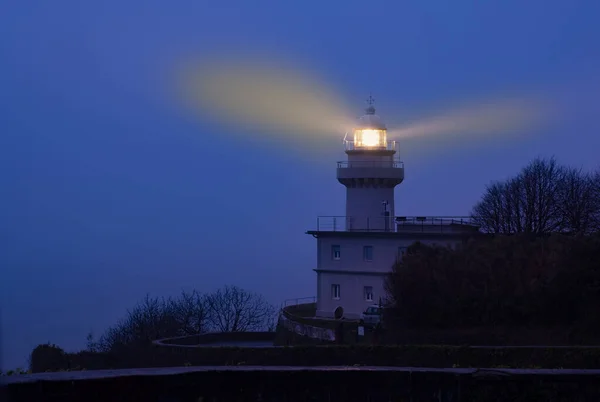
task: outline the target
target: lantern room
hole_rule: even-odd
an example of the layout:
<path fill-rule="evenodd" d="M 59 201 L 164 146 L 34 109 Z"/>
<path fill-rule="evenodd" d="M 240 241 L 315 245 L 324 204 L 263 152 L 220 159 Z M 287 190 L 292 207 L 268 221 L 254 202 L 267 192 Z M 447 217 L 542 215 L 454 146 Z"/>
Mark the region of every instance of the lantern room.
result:
<path fill-rule="evenodd" d="M 370 96 L 368 100 L 369 106 L 365 111 L 366 113 L 359 118 L 357 126 L 354 131 L 353 142 L 354 149 L 375 149 L 386 148 L 387 144 L 387 132 L 386 127 L 382 120 L 375 113 L 375 109 L 373 105 L 374 100 Z"/>

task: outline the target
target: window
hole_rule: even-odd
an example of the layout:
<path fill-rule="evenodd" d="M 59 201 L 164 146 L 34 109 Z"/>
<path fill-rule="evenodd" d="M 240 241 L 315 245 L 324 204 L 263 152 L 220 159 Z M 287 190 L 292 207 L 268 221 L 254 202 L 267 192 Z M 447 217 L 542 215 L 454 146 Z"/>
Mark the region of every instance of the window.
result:
<path fill-rule="evenodd" d="M 341 249 L 339 245 L 333 245 L 332 248 L 332 259 L 335 260 L 339 260 L 341 257 Z"/>
<path fill-rule="evenodd" d="M 338 284 L 332 284 L 331 287 L 332 298 L 335 299 L 340 299 L 341 292 L 340 285 Z"/>
<path fill-rule="evenodd" d="M 373 287 L 371 286 L 365 286 L 364 289 L 364 299 L 367 301 L 373 301 Z"/>
<path fill-rule="evenodd" d="M 402 261 L 404 256 L 406 255 L 406 252 L 407 248 L 405 247 L 398 247 L 397 261 Z"/>
<path fill-rule="evenodd" d="M 363 259 L 366 261 L 372 261 L 373 259 L 373 246 L 364 246 L 363 251 Z"/>

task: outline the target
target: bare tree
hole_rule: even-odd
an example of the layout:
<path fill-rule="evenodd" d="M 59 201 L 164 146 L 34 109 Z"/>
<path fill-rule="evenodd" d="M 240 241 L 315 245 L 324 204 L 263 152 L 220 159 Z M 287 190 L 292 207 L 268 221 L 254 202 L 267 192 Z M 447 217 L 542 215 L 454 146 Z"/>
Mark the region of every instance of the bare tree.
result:
<path fill-rule="evenodd" d="M 591 175 L 592 185 L 592 190 L 594 195 L 594 199 L 596 202 L 596 211 L 592 220 L 592 227 L 595 232 L 600 232 L 600 169 L 597 169 L 593 175 Z"/>
<path fill-rule="evenodd" d="M 149 345 L 153 340 L 169 337 L 173 337 L 180 334 L 180 326 L 177 320 L 174 308 L 170 301 L 163 298 L 152 298 L 147 295 L 143 301 L 132 309 L 128 311 L 126 317 L 110 328 L 99 338 L 97 342 L 90 343 L 87 347 L 100 351 L 114 351 L 124 347 Z"/>
<path fill-rule="evenodd" d="M 480 202 L 475 205 L 472 214 L 484 231 L 492 233 L 508 233 L 523 232 L 526 224 L 525 219 L 526 212 L 522 195 L 524 187 L 524 181 L 520 175 L 505 182 L 495 182 L 486 188 L 486 192 Z"/>
<path fill-rule="evenodd" d="M 93 332 L 94 331 L 90 331 L 87 336 L 86 339 L 86 349 L 91 352 L 97 352 L 98 350 L 98 343 L 95 339 Z"/>
<path fill-rule="evenodd" d="M 484 231 L 494 233 L 547 233 L 555 231 L 560 228 L 561 222 L 559 215 L 560 192 L 565 169 L 559 165 L 554 158 L 546 159 L 537 158 L 523 169 L 517 176 L 504 182 L 497 182 L 488 186 L 482 198 L 473 208 L 472 216 Z"/>
<path fill-rule="evenodd" d="M 207 331 L 209 326 L 208 317 L 208 312 L 207 297 L 195 290 L 188 292 L 183 291 L 178 299 L 169 299 L 169 306 L 179 327 L 179 335 L 190 335 L 202 333 Z"/>
<path fill-rule="evenodd" d="M 87 350 L 100 352 L 115 351 L 120 349 L 147 345 L 158 339 L 203 333 L 212 330 L 222 332 L 252 331 L 270 329 L 274 324 L 276 309 L 257 294 L 248 292 L 236 287 L 226 287 L 209 295 L 204 295 L 196 291 L 184 292 L 177 298 L 153 298 L 147 295 L 143 301 L 127 312 L 126 316 L 104 332 L 96 341 L 90 332 L 87 341 Z"/>
<path fill-rule="evenodd" d="M 275 308 L 260 295 L 255 293 L 248 292 L 235 286 L 227 286 L 207 296 L 207 304 L 211 323 L 215 331 L 222 332 L 258 331 L 268 329 L 272 326 L 275 315 Z"/>
<path fill-rule="evenodd" d="M 548 233 L 553 232 L 560 228 L 561 220 L 559 214 L 560 191 L 565 169 L 558 164 L 555 158 L 545 159 L 537 158 L 524 168 L 519 176 L 523 186 L 520 193 L 521 199 L 524 205 L 524 231 L 528 233 Z"/>
<path fill-rule="evenodd" d="M 487 187 L 482 199 L 473 207 L 472 216 L 484 232 L 493 233 L 529 233 L 542 234 L 554 232 L 561 232 L 585 234 L 600 230 L 600 170 L 592 174 L 578 169 L 560 166 L 554 158 L 546 159 L 537 158 L 523 169 L 517 176 L 504 182 L 496 182 Z"/>
<path fill-rule="evenodd" d="M 558 210 L 561 220 L 561 227 L 562 231 L 581 234 L 587 234 L 598 229 L 598 218 L 600 210 L 600 193 L 598 189 L 599 182 L 597 178 L 598 174 L 594 175 L 584 172 L 581 169 L 569 168 L 565 170 L 559 190 Z"/>
<path fill-rule="evenodd" d="M 506 183 L 495 182 L 486 187 L 485 194 L 479 202 L 473 207 L 472 215 L 484 232 L 495 233 L 502 233 L 512 231 L 506 226 L 510 224 L 510 220 L 506 219 Z"/>

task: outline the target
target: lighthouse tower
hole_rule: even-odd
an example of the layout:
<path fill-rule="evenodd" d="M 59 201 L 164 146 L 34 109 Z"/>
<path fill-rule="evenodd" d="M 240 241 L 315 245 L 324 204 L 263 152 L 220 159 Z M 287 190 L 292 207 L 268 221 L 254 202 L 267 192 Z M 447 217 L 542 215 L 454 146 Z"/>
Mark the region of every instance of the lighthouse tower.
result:
<path fill-rule="evenodd" d="M 399 159 L 398 147 L 396 141 L 387 141 L 387 130 L 385 124 L 375 112 L 373 97 L 369 97 L 365 115 L 360 117 L 350 140 L 344 139 L 345 151 L 348 160 L 338 162 L 337 171 L 337 180 L 346 187 L 346 205 L 345 230 L 350 231 L 394 231 L 394 188 L 404 180 L 404 165 Z"/>
<path fill-rule="evenodd" d="M 379 303 L 385 304 L 387 297 L 385 281 L 395 263 L 402 260 L 409 247 L 417 241 L 428 244 L 456 245 L 477 234 L 478 227 L 471 224 L 468 218 L 458 217 L 395 216 L 394 205 L 394 188 L 404 180 L 404 165 L 399 159 L 398 145 L 393 141 L 388 141 L 385 123 L 375 114 L 373 100 L 370 96 L 365 114 L 359 118 L 356 126 L 344 141 L 347 159 L 337 163 L 337 180 L 346 187 L 346 216 L 317 216 L 317 229 L 305 232 L 317 239 L 316 266 L 314 270 L 317 274 L 316 299 L 317 303 L 315 315 L 321 318 L 338 318 L 359 319 L 363 313 L 370 314 L 379 308 Z"/>

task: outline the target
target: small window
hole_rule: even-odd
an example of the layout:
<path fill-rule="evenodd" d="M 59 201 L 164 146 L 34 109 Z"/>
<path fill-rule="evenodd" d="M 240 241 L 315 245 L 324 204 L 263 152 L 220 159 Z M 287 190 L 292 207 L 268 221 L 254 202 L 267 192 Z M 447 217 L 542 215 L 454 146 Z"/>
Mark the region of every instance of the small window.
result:
<path fill-rule="evenodd" d="M 332 298 L 335 299 L 340 299 L 341 292 L 340 285 L 338 284 L 332 284 L 331 287 Z"/>
<path fill-rule="evenodd" d="M 335 260 L 340 260 L 341 256 L 341 249 L 339 245 L 333 245 L 332 248 L 332 259 Z"/>
<path fill-rule="evenodd" d="M 364 299 L 367 301 L 373 301 L 373 287 L 371 286 L 365 286 L 364 289 Z"/>
<path fill-rule="evenodd" d="M 406 252 L 407 248 L 405 247 L 398 247 L 397 261 L 402 261 L 404 256 L 406 255 Z"/>
<path fill-rule="evenodd" d="M 373 259 L 373 246 L 364 246 L 363 251 L 363 257 L 365 261 L 372 261 Z"/>

